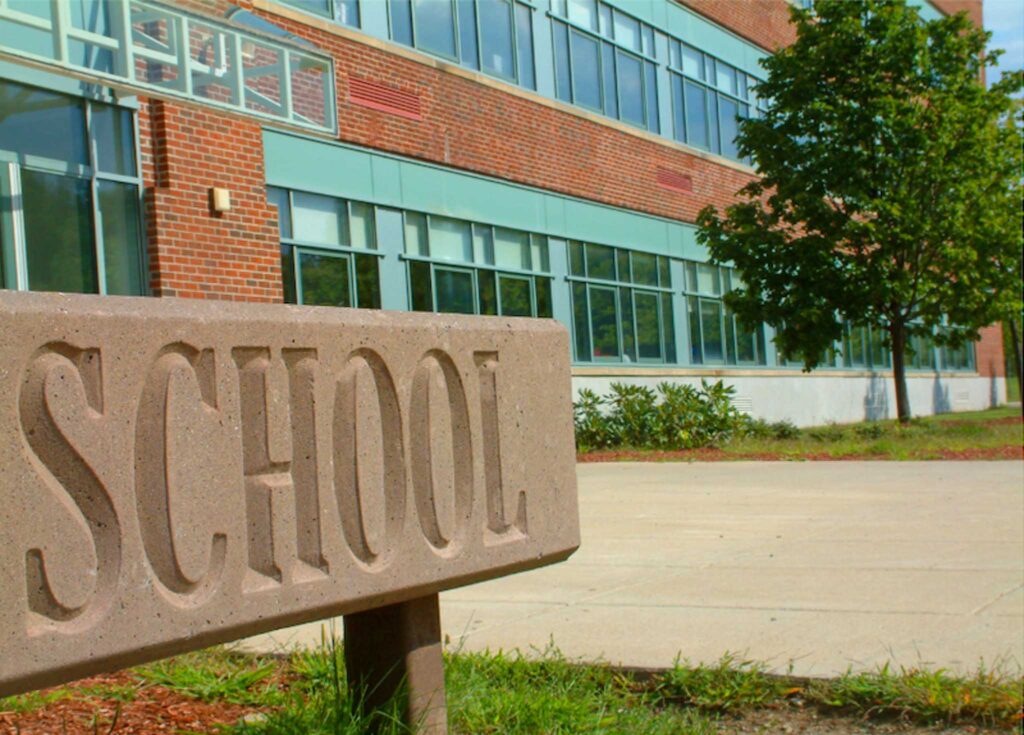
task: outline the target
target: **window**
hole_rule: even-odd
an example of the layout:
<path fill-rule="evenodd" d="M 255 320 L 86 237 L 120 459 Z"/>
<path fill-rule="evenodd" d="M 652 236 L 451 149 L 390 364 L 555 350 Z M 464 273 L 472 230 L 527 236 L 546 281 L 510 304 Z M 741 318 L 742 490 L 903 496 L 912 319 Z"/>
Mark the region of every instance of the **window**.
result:
<path fill-rule="evenodd" d="M 670 272 L 668 257 L 594 244 L 570 242 L 568 246 L 573 315 L 573 328 L 576 359 L 582 362 L 598 361 L 672 363 L 676 360 Z"/>
<path fill-rule="evenodd" d="M 845 367 L 872 369 L 887 368 L 891 367 L 891 354 L 885 343 L 886 337 L 884 330 L 877 327 L 857 326 L 847 323 L 843 347 L 843 363 Z"/>
<path fill-rule="evenodd" d="M 464 66 L 513 82 L 530 89 L 536 89 L 531 5 L 513 0 L 388 0 L 390 36 L 393 41 L 416 48 L 431 54 L 457 61 Z"/>
<path fill-rule="evenodd" d="M 543 236 L 434 215 L 427 215 L 408 211 L 404 213 L 405 223 L 404 251 L 407 262 L 411 302 L 413 310 L 487 315 L 551 317 L 551 282 L 547 238 Z"/>
<path fill-rule="evenodd" d="M 669 69 L 673 103 L 673 136 L 680 141 L 737 160 L 739 155 L 735 139 L 739 131 L 740 121 L 758 113 L 758 100 L 753 88 L 757 81 L 740 70 L 713 58 L 675 39 L 670 39 Z"/>
<path fill-rule="evenodd" d="M 359 9 L 359 0 L 278 0 L 278 1 L 316 15 L 332 19 L 341 24 L 358 28 L 360 24 Z"/>
<path fill-rule="evenodd" d="M 374 206 L 306 192 L 292 191 L 270 187 L 267 200 L 278 209 L 285 303 L 313 305 L 370 308 L 380 308 L 381 297 L 377 243 L 376 210 Z"/>
<path fill-rule="evenodd" d="M 946 370 L 954 370 L 973 371 L 975 367 L 974 345 L 971 343 L 965 343 L 958 347 L 943 346 L 939 350 L 941 362 L 941 369 Z"/>
<path fill-rule="evenodd" d="M 0 80 L 0 213 L 4 224 L 0 239 L 0 288 L 129 295 L 141 295 L 147 290 L 142 241 L 141 186 L 136 160 L 134 114 L 123 108 Z"/>
<path fill-rule="evenodd" d="M 106 78 L 131 88 L 156 89 L 162 94 L 323 131 L 335 132 L 333 61 L 293 35 L 249 11 L 233 7 L 226 23 L 183 13 L 166 3 L 151 3 L 146 0 L 126 2 L 102 0 L 47 2 L 40 0 L 0 1 L 0 29 L 5 53 L 21 57 L 30 62 Z M 293 3 L 318 14 L 336 11 L 340 19 L 354 14 L 357 0 L 297 0 Z"/>
<path fill-rule="evenodd" d="M 556 96 L 563 101 L 575 104 L 654 132 L 659 132 L 655 54 L 655 32 L 651 26 L 595 0 L 571 0 L 566 3 L 554 3 L 552 10 L 552 30 L 554 43 Z"/>
<path fill-rule="evenodd" d="M 685 261 L 686 282 L 684 286 L 686 294 L 692 364 L 766 365 L 765 331 L 763 324 L 749 325 L 732 313 L 724 303 L 724 297 L 730 290 L 743 286 L 735 271 L 710 264 Z"/>

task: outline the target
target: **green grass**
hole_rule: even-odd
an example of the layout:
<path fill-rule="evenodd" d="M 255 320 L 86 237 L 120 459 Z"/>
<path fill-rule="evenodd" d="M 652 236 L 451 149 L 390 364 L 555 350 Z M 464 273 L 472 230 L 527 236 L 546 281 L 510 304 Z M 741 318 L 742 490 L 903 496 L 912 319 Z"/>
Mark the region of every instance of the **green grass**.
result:
<path fill-rule="evenodd" d="M 222 701 L 240 705 L 258 706 L 275 706 L 283 703 L 284 695 L 272 678 L 278 668 L 278 663 L 269 659 L 231 652 L 223 648 L 217 647 L 164 660 L 152 665 L 138 668 L 135 672 L 143 683 L 165 686 L 187 697 L 207 702 Z"/>
<path fill-rule="evenodd" d="M 671 670 L 645 675 L 629 674 L 601 664 L 586 664 L 568 660 L 553 647 L 527 656 L 517 653 L 452 653 L 445 656 L 449 723 L 453 735 L 712 735 L 737 716 L 756 723 L 760 712 L 810 708 L 826 716 L 851 718 L 851 722 L 892 718 L 925 726 L 941 724 L 1019 728 L 1024 697 L 1024 677 L 994 668 L 982 668 L 968 676 L 942 671 L 885 668 L 869 673 L 850 673 L 832 680 L 808 680 L 770 674 L 764 664 L 729 654 L 710 666 L 678 661 Z M 384 735 L 410 735 L 415 732 L 401 722 L 401 697 L 396 697 L 381 711 L 364 716 L 347 691 L 342 648 L 336 640 L 326 640 L 321 648 L 274 660 L 213 649 L 134 670 L 140 687 L 158 684 L 204 702 L 226 701 L 252 706 L 264 715 L 216 730 L 223 735 L 359 735 L 371 731 Z M 123 687 L 89 689 L 72 686 L 0 700 L 0 712 L 24 713 L 61 699 L 93 697 L 130 701 L 134 695 Z"/>
<path fill-rule="evenodd" d="M 1021 447 L 1022 429 L 1020 424 L 991 424 L 992 420 L 1020 416 L 1018 409 L 998 408 L 986 411 L 951 414 L 914 419 L 906 427 L 895 421 L 879 421 L 845 425 L 837 424 L 800 430 L 797 437 L 790 439 L 769 439 L 744 438 L 722 447 L 727 454 L 745 454 L 776 453 L 785 456 L 825 455 L 831 457 L 870 457 L 894 460 L 939 459 L 947 452 L 957 452 L 1013 446 Z"/>
<path fill-rule="evenodd" d="M 742 437 L 718 447 L 721 459 L 772 458 L 780 459 L 859 458 L 890 460 L 923 460 L 948 458 L 948 453 L 971 452 L 977 450 L 994 450 L 1006 447 L 1021 447 L 1023 438 L 1021 423 L 991 424 L 993 420 L 1020 416 L 1020 410 L 1015 408 L 997 408 L 984 411 L 950 414 L 914 419 L 906 427 L 893 420 L 864 422 L 855 424 L 836 424 L 798 429 L 789 424 L 772 425 L 770 429 L 780 435 Z M 652 460 L 677 460 L 680 455 L 639 449 L 620 459 L 642 460 L 647 453 Z M 693 458 L 712 459 L 717 458 L 698 451 Z"/>

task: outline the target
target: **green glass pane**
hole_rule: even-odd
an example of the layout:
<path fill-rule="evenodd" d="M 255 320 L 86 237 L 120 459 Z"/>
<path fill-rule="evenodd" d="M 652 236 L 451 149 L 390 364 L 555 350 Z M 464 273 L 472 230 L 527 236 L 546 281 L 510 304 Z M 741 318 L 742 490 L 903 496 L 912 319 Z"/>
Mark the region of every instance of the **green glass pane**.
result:
<path fill-rule="evenodd" d="M 689 335 L 691 351 L 691 360 L 692 364 L 703 364 L 703 359 L 702 338 L 700 328 L 699 302 L 696 297 L 691 296 L 687 298 L 687 304 Z"/>
<path fill-rule="evenodd" d="M 490 271 L 482 270 L 478 272 L 478 283 L 480 307 L 480 313 L 487 315 L 498 315 L 498 307 L 495 283 L 495 274 Z"/>
<path fill-rule="evenodd" d="M 293 304 L 297 303 L 297 299 L 295 283 L 294 256 L 292 246 L 281 245 L 281 264 L 283 285 L 284 303 Z"/>
<path fill-rule="evenodd" d="M 599 46 L 596 41 L 578 32 L 570 31 L 571 60 L 573 83 L 573 102 L 582 106 L 600 111 L 602 98 L 600 86 L 599 71 L 600 67 L 599 56 Z"/>
<path fill-rule="evenodd" d="M 350 202 L 351 246 L 355 248 L 368 249 L 377 249 L 374 219 L 374 206 L 362 203 Z"/>
<path fill-rule="evenodd" d="M 569 242 L 568 245 L 570 265 L 570 272 L 572 276 L 585 277 L 584 252 L 582 243 L 576 242 Z"/>
<path fill-rule="evenodd" d="M 594 245 L 588 244 L 586 247 L 587 273 L 588 277 L 609 280 L 615 280 L 615 257 L 613 248 L 599 245 Z"/>
<path fill-rule="evenodd" d="M 533 316 L 530 282 L 530 279 L 504 276 L 498 276 L 500 293 L 501 313 L 506 316 Z"/>
<path fill-rule="evenodd" d="M 660 286 L 666 288 L 671 287 L 670 261 L 667 257 L 658 256 L 658 263 Z"/>
<path fill-rule="evenodd" d="M 534 278 L 537 303 L 537 316 L 547 318 L 551 318 L 553 314 L 551 300 L 551 280 L 547 278 Z"/>
<path fill-rule="evenodd" d="M 409 267 L 411 298 L 413 310 L 422 311 L 434 311 L 431 280 L 431 269 L 429 263 L 417 262 L 409 262 Z"/>
<path fill-rule="evenodd" d="M 134 176 L 136 171 L 134 151 L 134 131 L 133 116 L 130 111 L 108 105 L 93 103 L 91 109 L 91 129 L 96 148 L 96 166 L 101 171 L 130 176 Z"/>
<path fill-rule="evenodd" d="M 299 268 L 303 303 L 309 305 L 348 307 L 352 305 L 348 258 L 344 256 L 315 255 L 307 252 L 299 252 Z"/>
<path fill-rule="evenodd" d="M 866 328 L 862 327 L 848 327 L 848 331 L 844 359 L 846 366 L 851 367 L 864 367 L 867 363 L 865 352 L 866 334 Z"/>
<path fill-rule="evenodd" d="M 672 295 L 668 293 L 661 293 L 662 304 L 663 338 L 665 346 L 665 361 L 671 363 L 675 363 L 677 359 L 676 351 L 673 310 L 672 301 Z"/>
<path fill-rule="evenodd" d="M 702 294 L 717 295 L 721 295 L 721 286 L 719 270 L 717 267 L 707 264 L 698 264 L 696 267 L 697 281 L 697 291 Z"/>
<path fill-rule="evenodd" d="M 293 205 L 292 222 L 295 240 L 325 245 L 349 245 L 346 205 L 343 200 L 301 192 L 294 192 L 292 196 Z"/>
<path fill-rule="evenodd" d="M 357 292 L 357 300 L 359 308 L 368 308 L 379 309 L 381 305 L 381 297 L 379 271 L 379 258 L 371 255 L 356 255 L 355 259 Z"/>
<path fill-rule="evenodd" d="M 142 295 L 145 289 L 142 259 L 141 224 L 138 186 L 109 181 L 97 180 L 97 189 L 102 226 L 103 247 L 105 268 L 106 293 L 117 295 Z"/>
<path fill-rule="evenodd" d="M 292 235 L 291 216 L 288 198 L 288 193 L 286 190 L 274 187 L 268 187 L 267 192 L 268 203 L 277 210 L 277 215 L 279 228 L 279 234 L 282 239 L 291 239 Z"/>
<path fill-rule="evenodd" d="M 885 333 L 879 329 L 873 328 L 869 330 L 869 342 L 871 365 L 874 367 L 887 367 L 890 363 L 890 357 L 889 350 L 884 346 Z"/>
<path fill-rule="evenodd" d="M 611 289 L 593 287 L 589 289 L 591 321 L 593 337 L 593 351 L 595 359 L 606 358 L 617 358 L 621 355 L 618 333 L 617 299 L 615 290 Z"/>
<path fill-rule="evenodd" d="M 631 283 L 632 279 L 630 264 L 630 254 L 628 250 L 616 249 L 617 273 L 617 280 L 627 283 Z"/>
<path fill-rule="evenodd" d="M 623 358 L 627 361 L 636 361 L 637 357 L 633 318 L 632 291 L 627 288 L 621 288 L 619 294 L 621 331 L 623 344 Z"/>
<path fill-rule="evenodd" d="M 663 360 L 659 314 L 659 298 L 657 294 L 637 291 L 635 295 L 635 301 L 636 336 L 639 358 L 643 360 Z"/>
<path fill-rule="evenodd" d="M 692 293 L 698 292 L 696 269 L 697 264 L 691 261 L 686 261 L 684 265 L 686 280 L 685 290 Z"/>
<path fill-rule="evenodd" d="M 632 255 L 633 279 L 634 283 L 645 285 L 658 286 L 657 256 L 651 254 L 634 252 Z"/>
<path fill-rule="evenodd" d="M 492 228 L 488 226 L 473 225 L 473 259 L 475 263 L 493 265 L 495 256 L 494 252 L 493 235 Z"/>
<path fill-rule="evenodd" d="M 494 236 L 494 261 L 496 265 L 508 268 L 525 269 L 530 269 L 530 248 L 529 237 L 527 233 L 495 227 Z"/>
<path fill-rule="evenodd" d="M 476 313 L 473 289 L 473 276 L 472 272 L 450 270 L 445 268 L 435 268 L 435 280 L 437 292 L 437 309 L 442 312 L 471 314 Z"/>
<path fill-rule="evenodd" d="M 23 156 L 29 155 L 88 166 L 89 160 L 84 111 L 81 99 L 53 93 L 7 81 L 0 80 L 0 149 Z"/>
<path fill-rule="evenodd" d="M 579 283 L 572 283 L 572 298 L 575 350 L 577 361 L 591 361 L 590 338 L 588 316 L 589 310 L 586 285 Z"/>
<path fill-rule="evenodd" d="M 707 300 L 700 300 L 700 307 L 701 325 L 703 340 L 703 354 L 706 362 L 723 362 L 725 358 L 725 336 L 723 332 L 722 306 L 720 302 Z"/>
<path fill-rule="evenodd" d="M 86 180 L 22 169 L 21 176 L 27 256 L 28 285 L 31 290 L 98 293 L 98 284 L 93 231 L 92 226 L 90 186 Z"/>
<path fill-rule="evenodd" d="M 512 4 L 506 0 L 477 0 L 480 13 L 479 23 L 482 47 L 482 63 L 485 70 L 502 77 L 515 79 L 515 70 L 513 64 L 513 33 Z"/>
<path fill-rule="evenodd" d="M 531 267 L 533 271 L 550 272 L 549 262 L 548 242 L 546 237 L 539 235 L 531 235 Z"/>
<path fill-rule="evenodd" d="M 445 56 L 454 57 L 456 52 L 454 8 L 450 0 L 413 0 L 413 5 L 415 24 L 416 47 Z"/>
<path fill-rule="evenodd" d="M 440 217 L 431 216 L 429 222 L 429 247 L 430 257 L 467 262 L 473 262 L 473 249 L 471 227 L 467 222 Z"/>
<path fill-rule="evenodd" d="M 755 330 L 745 325 L 743 321 L 737 317 L 730 316 L 729 319 L 735 322 L 736 348 L 736 358 L 739 363 L 750 364 L 757 363 L 758 353 L 757 340 Z"/>
<path fill-rule="evenodd" d="M 405 252 L 410 255 L 416 255 L 426 257 L 428 254 L 426 217 L 422 214 L 411 212 L 405 212 Z"/>

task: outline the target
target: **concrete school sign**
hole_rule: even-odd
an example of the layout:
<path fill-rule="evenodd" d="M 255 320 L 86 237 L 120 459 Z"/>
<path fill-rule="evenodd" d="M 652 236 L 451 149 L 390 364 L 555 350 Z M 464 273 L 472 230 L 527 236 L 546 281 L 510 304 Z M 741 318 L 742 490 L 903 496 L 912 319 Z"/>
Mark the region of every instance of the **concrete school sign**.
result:
<path fill-rule="evenodd" d="M 415 713 L 444 730 L 437 591 L 566 559 L 579 544 L 567 334 L 552 321 L 152 299 L 0 292 L 0 697 L 298 623 L 344 614 L 350 673 L 366 679 L 396 669 L 407 677 Z"/>

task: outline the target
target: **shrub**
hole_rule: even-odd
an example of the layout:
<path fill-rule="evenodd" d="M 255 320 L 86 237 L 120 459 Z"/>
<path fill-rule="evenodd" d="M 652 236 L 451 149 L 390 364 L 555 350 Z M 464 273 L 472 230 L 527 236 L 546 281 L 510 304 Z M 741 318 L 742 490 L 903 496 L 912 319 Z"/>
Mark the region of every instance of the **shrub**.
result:
<path fill-rule="evenodd" d="M 580 389 L 574 411 L 577 446 L 580 451 L 611 447 L 682 449 L 705 447 L 723 443 L 743 433 L 749 420 L 732 405 L 733 388 L 719 381 L 711 385 L 703 380 L 699 389 L 689 385 L 662 382 L 654 390 L 645 386 L 612 383 L 610 395 L 602 397 L 588 389 Z"/>

